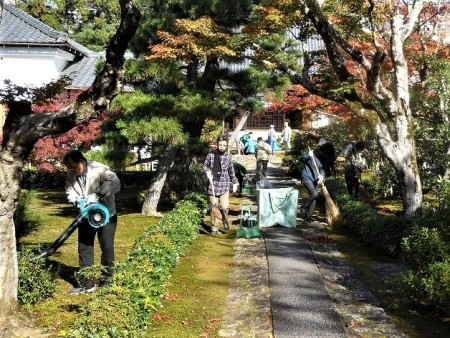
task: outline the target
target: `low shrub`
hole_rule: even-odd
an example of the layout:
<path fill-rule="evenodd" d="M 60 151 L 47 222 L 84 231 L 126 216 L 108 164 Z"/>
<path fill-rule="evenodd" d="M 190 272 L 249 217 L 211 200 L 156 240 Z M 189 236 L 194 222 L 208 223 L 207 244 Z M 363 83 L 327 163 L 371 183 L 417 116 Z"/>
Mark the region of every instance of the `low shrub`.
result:
<path fill-rule="evenodd" d="M 36 192 L 32 190 L 22 190 L 18 200 L 14 215 L 14 220 L 16 235 L 17 238 L 23 235 L 36 228 L 39 224 L 41 220 L 39 216 L 30 209 L 29 207 L 33 201 L 37 198 Z"/>
<path fill-rule="evenodd" d="M 164 291 L 171 272 L 180 256 L 186 253 L 190 245 L 197 236 L 200 223 L 205 214 L 207 202 L 204 196 L 193 193 L 188 195 L 167 215 L 155 226 L 149 227 L 142 236 L 137 239 L 126 261 L 117 265 L 111 280 L 110 286 L 101 290 L 84 308 L 82 314 L 70 333 L 70 337 L 142 337 L 141 333 L 148 325 L 151 315 L 160 305 L 160 296 Z"/>
<path fill-rule="evenodd" d="M 25 305 L 30 305 L 51 297 L 56 287 L 56 275 L 52 270 L 52 266 L 43 258 L 35 258 L 36 254 L 35 250 L 25 248 L 21 248 L 18 252 L 19 280 L 18 291 L 18 299 L 21 304 Z"/>
<path fill-rule="evenodd" d="M 359 236 L 360 239 L 371 247 L 389 256 L 398 257 L 401 249 L 401 242 L 403 237 L 410 232 L 411 220 L 401 216 L 383 215 L 378 213 L 373 207 L 358 200 L 355 200 L 349 196 L 346 190 L 344 182 L 334 179 L 329 179 L 326 184 L 340 208 L 345 222 L 346 227 Z"/>
<path fill-rule="evenodd" d="M 409 295 L 410 299 L 437 308 L 450 314 L 450 233 L 448 225 L 448 220 L 450 216 L 450 209 L 448 201 L 450 200 L 450 189 L 446 188 L 449 183 L 444 181 L 438 203 L 429 207 L 422 217 L 410 218 L 399 216 L 378 214 L 374 208 L 359 201 L 351 199 L 346 192 L 343 182 L 336 180 L 327 180 L 327 185 L 336 203 L 340 206 L 346 227 L 358 235 L 361 240 L 372 247 L 390 256 L 401 257 L 409 269 L 399 277 L 400 284 L 399 289 L 405 294 Z"/>
<path fill-rule="evenodd" d="M 409 296 L 419 302 L 436 307 L 450 315 L 450 241 L 448 225 L 449 207 L 445 204 L 441 204 L 440 207 L 428 210 L 423 217 L 417 219 L 416 224 L 409 235 L 403 238 L 401 256 L 408 267 L 408 272 L 402 276 L 402 288 L 411 295 Z"/>

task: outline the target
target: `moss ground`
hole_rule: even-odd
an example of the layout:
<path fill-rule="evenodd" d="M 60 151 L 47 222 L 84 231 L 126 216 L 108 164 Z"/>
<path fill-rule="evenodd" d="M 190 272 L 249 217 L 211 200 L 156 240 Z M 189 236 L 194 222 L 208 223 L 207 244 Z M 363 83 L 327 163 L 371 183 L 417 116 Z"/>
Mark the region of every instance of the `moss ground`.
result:
<path fill-rule="evenodd" d="M 38 325 L 47 328 L 50 332 L 63 335 L 66 330 L 72 325 L 79 313 L 81 307 L 92 295 L 71 296 L 69 293 L 77 281 L 74 276 L 78 266 L 77 241 L 76 231 L 49 259 L 57 273 L 57 288 L 53 297 L 30 308 L 29 312 L 35 315 Z M 44 247 L 51 244 L 69 225 L 78 211 L 67 203 L 64 192 L 44 190 L 38 192 L 38 197 L 33 201 L 31 209 L 38 220 L 38 225 L 18 238 L 18 244 L 34 247 L 40 244 Z M 158 222 L 158 218 L 142 216 L 139 212 L 139 205 L 135 203 L 138 193 L 133 191 L 125 191 L 116 195 L 119 209 L 119 214 L 118 228 L 116 234 L 115 247 L 116 261 L 125 259 L 135 240 L 149 226 Z M 99 264 L 100 250 L 96 242 L 95 253 L 95 263 Z"/>
<path fill-rule="evenodd" d="M 225 307 L 233 255 L 234 233 L 212 237 L 205 230 L 201 229 L 201 234 L 187 254 L 180 259 L 163 296 L 163 306 L 154 315 L 145 337 L 215 337 L 220 327 L 220 320 Z M 76 231 L 50 259 L 58 276 L 58 285 L 53 297 L 26 310 L 34 315 L 37 325 L 46 329 L 53 337 L 64 336 L 79 314 L 81 308 L 93 295 L 86 294 L 72 297 L 69 293 L 75 283 L 74 274 L 78 267 L 77 245 Z M 19 245 L 35 247 L 40 244 L 45 247 L 53 242 L 71 222 L 77 214 L 77 210 L 67 204 L 63 191 L 38 191 L 37 198 L 32 202 L 31 210 L 38 224 L 21 236 L 18 240 Z M 118 261 L 125 259 L 135 240 L 139 236 L 150 226 L 159 222 L 158 218 L 144 216 L 140 214 L 140 205 L 138 201 L 139 191 L 123 191 L 116 195 L 119 212 L 119 220 L 115 243 L 116 257 Z M 96 242 L 96 263 L 98 263 L 100 250 Z"/>

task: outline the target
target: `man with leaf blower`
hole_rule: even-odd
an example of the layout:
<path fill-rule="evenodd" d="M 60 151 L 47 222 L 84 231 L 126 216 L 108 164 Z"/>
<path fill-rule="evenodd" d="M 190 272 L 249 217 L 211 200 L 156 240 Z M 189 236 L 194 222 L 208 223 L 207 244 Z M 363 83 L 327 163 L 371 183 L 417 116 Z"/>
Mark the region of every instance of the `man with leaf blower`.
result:
<path fill-rule="evenodd" d="M 68 201 L 78 207 L 79 203 L 83 200 L 86 205 L 92 204 L 100 202 L 107 208 L 110 214 L 109 222 L 103 226 L 98 228 L 92 227 L 87 221 L 83 221 L 78 227 L 78 244 L 79 264 L 80 270 L 94 264 L 94 245 L 95 235 L 97 234 L 101 250 L 101 263 L 104 268 L 102 271 L 104 278 L 103 283 L 107 284 L 112 272 L 114 265 L 114 240 L 117 223 L 116 207 L 114 194 L 120 191 L 120 181 L 115 173 L 108 167 L 98 162 L 87 160 L 79 150 L 71 150 L 64 155 L 63 162 L 68 170 L 67 172 L 65 189 Z M 95 292 L 94 279 L 81 276 L 80 281 L 80 285 L 72 290 L 71 294 L 76 295 L 88 292 Z"/>
<path fill-rule="evenodd" d="M 215 236 L 219 233 L 218 220 L 221 220 L 225 231 L 229 230 L 228 210 L 229 212 L 229 193 L 231 182 L 233 194 L 237 191 L 239 185 L 235 174 L 231 156 L 226 152 L 228 145 L 227 139 L 225 135 L 220 135 L 217 139 L 217 148 L 209 153 L 206 157 L 203 165 L 203 169 L 206 174 L 209 183 L 208 188 L 208 197 L 211 208 L 211 235 Z"/>

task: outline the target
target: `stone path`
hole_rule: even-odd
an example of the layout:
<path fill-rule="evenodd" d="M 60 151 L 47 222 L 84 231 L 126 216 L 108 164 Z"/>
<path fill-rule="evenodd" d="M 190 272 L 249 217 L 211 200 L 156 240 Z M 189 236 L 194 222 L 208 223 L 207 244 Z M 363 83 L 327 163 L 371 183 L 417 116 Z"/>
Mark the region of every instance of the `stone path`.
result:
<path fill-rule="evenodd" d="M 393 322 L 379 305 L 375 297 L 362 283 L 357 271 L 348 264 L 333 242 L 327 240 L 325 224 L 318 221 L 307 224 L 300 221 L 297 225 L 297 233 L 306 244 L 319 270 L 323 282 L 337 312 L 345 326 L 346 336 L 351 337 L 407 337 Z M 290 333 L 279 334 L 273 322 L 277 320 L 277 315 L 273 313 L 273 302 L 269 277 L 269 264 L 266 240 L 269 234 L 264 231 L 260 238 L 246 239 L 237 239 L 235 245 L 234 270 L 230 279 L 230 288 L 228 298 L 228 305 L 222 320 L 222 328 L 219 333 L 219 337 L 273 337 L 277 338 L 286 337 L 314 337 L 310 334 Z M 286 180 L 280 157 L 274 157 L 269 165 L 268 176 L 269 180 L 275 184 Z M 234 159 L 245 165 L 248 170 L 255 170 L 254 155 Z M 373 267 L 379 271 L 398 271 L 397 266 L 382 266 Z M 251 203 L 256 212 L 256 202 L 250 198 L 244 198 L 241 203 Z M 296 273 L 297 280 L 306 277 L 300 273 L 291 270 L 292 275 Z M 293 326 L 303 325 L 298 320 L 291 322 Z M 292 333 L 299 329 L 292 327 Z M 383 272 L 385 278 L 389 273 Z"/>

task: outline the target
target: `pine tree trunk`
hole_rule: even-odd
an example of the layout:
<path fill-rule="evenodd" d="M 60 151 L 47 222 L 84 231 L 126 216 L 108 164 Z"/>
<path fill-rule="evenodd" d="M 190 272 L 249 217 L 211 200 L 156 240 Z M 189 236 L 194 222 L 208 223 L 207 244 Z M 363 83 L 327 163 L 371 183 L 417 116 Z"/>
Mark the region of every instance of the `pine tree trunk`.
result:
<path fill-rule="evenodd" d="M 172 146 L 169 146 L 164 153 L 164 154 L 158 162 L 157 170 L 155 177 L 151 180 L 150 185 L 145 194 L 145 198 L 142 209 L 142 214 L 150 216 L 161 216 L 161 214 L 157 212 L 157 206 L 169 171 L 174 163 L 176 151 Z"/>
<path fill-rule="evenodd" d="M 248 111 L 246 111 L 243 115 L 241 119 L 241 120 L 232 133 L 228 141 L 229 146 L 231 146 L 234 142 L 238 141 L 237 138 L 238 135 L 241 130 L 247 121 L 248 117 L 250 116 L 250 112 Z"/>
<path fill-rule="evenodd" d="M 0 318 L 12 313 L 17 305 L 18 275 L 18 265 L 16 247 L 15 229 L 13 220 L 11 214 L 8 214 L 0 216 L 0 241 L 1 245 L 0 256 L 0 282 Z M 0 204 L 0 208 L 4 209 L 2 203 Z"/>

